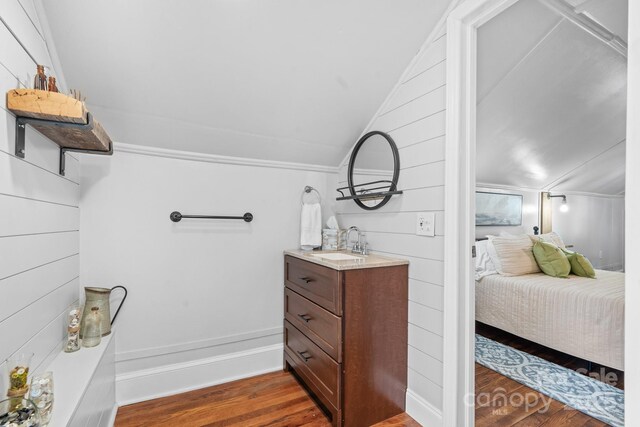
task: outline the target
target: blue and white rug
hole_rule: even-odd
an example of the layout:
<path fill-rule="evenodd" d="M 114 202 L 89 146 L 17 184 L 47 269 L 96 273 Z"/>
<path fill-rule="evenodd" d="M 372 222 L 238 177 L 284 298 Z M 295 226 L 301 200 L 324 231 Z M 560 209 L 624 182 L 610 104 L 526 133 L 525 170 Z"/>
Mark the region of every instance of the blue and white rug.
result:
<path fill-rule="evenodd" d="M 592 417 L 616 427 L 624 427 L 624 391 L 571 370 L 481 336 L 476 334 L 476 361 L 480 364 L 550 397 Z"/>

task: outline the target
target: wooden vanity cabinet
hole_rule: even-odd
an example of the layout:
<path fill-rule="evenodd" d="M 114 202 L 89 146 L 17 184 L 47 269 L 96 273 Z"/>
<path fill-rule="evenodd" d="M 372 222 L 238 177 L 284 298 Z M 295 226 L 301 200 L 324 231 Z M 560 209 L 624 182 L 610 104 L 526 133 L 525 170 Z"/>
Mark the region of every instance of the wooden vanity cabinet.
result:
<path fill-rule="evenodd" d="M 358 427 L 371 425 L 404 412 L 407 378 L 408 265 L 401 265 L 343 270 L 337 270 L 292 256 L 285 255 L 284 329 L 284 369 L 294 373 L 330 417 L 334 426 Z"/>

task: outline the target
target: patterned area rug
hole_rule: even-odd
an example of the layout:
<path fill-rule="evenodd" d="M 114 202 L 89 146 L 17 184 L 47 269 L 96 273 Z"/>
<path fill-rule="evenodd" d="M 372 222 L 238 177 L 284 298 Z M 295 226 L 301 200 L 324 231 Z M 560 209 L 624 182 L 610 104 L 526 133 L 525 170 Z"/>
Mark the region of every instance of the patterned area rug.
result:
<path fill-rule="evenodd" d="M 481 336 L 476 334 L 476 361 L 480 364 L 567 405 L 585 414 L 616 427 L 624 425 L 624 391 L 571 370 Z"/>

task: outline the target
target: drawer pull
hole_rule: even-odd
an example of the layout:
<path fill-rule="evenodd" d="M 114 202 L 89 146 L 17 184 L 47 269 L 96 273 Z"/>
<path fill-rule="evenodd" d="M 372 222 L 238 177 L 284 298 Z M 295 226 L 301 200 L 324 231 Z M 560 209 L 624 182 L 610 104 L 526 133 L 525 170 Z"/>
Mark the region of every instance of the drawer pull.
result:
<path fill-rule="evenodd" d="M 307 323 L 311 320 L 312 320 L 312 317 L 306 314 L 298 314 L 298 318 L 299 317 L 304 321 Z"/>
<path fill-rule="evenodd" d="M 307 284 L 309 284 L 309 283 L 314 281 L 313 279 L 306 277 L 300 277 L 299 280 L 303 281 Z"/>
<path fill-rule="evenodd" d="M 313 357 L 306 351 L 299 351 L 297 352 L 304 361 L 305 363 L 310 359 Z"/>

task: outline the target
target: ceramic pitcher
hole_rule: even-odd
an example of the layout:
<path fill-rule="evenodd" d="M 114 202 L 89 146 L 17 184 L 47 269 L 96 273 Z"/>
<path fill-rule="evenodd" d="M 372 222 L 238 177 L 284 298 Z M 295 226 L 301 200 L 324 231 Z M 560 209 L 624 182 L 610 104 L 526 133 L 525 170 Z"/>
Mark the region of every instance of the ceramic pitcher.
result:
<path fill-rule="evenodd" d="M 111 332 L 111 326 L 115 320 L 127 296 L 127 289 L 123 286 L 116 286 L 110 289 L 98 287 L 85 287 L 85 301 L 83 317 L 86 317 L 90 312 L 93 307 L 98 307 L 102 317 L 101 331 L 103 336 L 109 335 Z M 119 288 L 124 291 L 124 296 L 117 309 L 113 319 L 111 319 L 110 310 L 110 296 L 112 291 Z"/>

